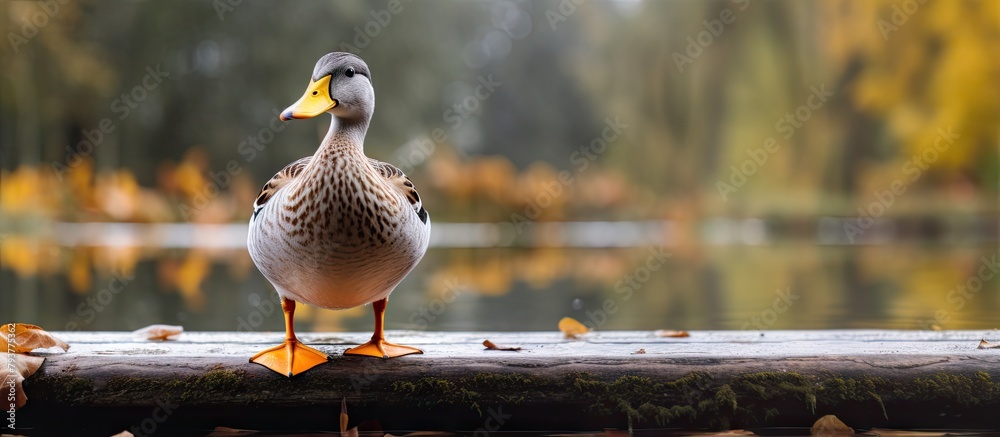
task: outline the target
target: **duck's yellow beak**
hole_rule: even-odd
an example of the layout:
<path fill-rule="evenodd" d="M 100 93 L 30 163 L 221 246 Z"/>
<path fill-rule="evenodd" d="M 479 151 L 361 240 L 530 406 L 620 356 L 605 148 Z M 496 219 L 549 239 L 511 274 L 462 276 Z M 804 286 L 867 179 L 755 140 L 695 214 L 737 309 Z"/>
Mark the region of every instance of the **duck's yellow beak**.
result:
<path fill-rule="evenodd" d="M 302 98 L 282 112 L 280 116 L 281 120 L 286 121 L 293 119 L 302 119 L 315 117 L 337 106 L 338 102 L 330 97 L 329 86 L 332 77 L 328 75 L 317 81 L 311 81 L 310 84 Z"/>

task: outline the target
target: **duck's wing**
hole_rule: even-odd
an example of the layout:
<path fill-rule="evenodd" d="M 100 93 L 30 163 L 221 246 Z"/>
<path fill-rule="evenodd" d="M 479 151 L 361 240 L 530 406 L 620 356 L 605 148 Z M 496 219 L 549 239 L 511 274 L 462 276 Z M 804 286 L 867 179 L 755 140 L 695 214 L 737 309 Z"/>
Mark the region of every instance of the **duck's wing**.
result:
<path fill-rule="evenodd" d="M 259 212 L 280 188 L 288 184 L 298 176 L 311 160 L 312 156 L 302 158 L 291 163 L 275 174 L 268 182 L 264 184 L 254 203 L 254 209 L 253 216 L 255 219 Z"/>
<path fill-rule="evenodd" d="M 424 208 L 420 197 L 411 180 L 398 168 L 391 164 L 369 158 L 370 165 L 376 170 L 375 171 L 407 198 L 418 218 L 426 225 L 429 217 L 428 213 Z"/>

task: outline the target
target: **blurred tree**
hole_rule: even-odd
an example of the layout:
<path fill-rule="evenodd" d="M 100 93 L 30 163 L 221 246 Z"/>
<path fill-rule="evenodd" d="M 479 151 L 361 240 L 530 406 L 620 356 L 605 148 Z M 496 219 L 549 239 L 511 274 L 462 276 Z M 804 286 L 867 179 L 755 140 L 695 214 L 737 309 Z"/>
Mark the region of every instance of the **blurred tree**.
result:
<path fill-rule="evenodd" d="M 390 2 L 247 2 L 220 10 L 210 2 L 95 2 L 67 3 L 50 12 L 46 3 L 8 2 L 0 5 L 0 26 L 10 43 L 0 53 L 0 166 L 5 184 L 19 187 L 55 184 L 63 200 L 38 209 L 67 211 L 59 216 L 76 220 L 85 211 L 125 220 L 186 220 L 183 206 L 202 196 L 214 203 L 199 220 L 245 220 L 250 208 L 238 204 L 284 164 L 314 151 L 327 120 L 277 124 L 274 114 L 298 97 L 318 56 L 333 50 L 358 50 L 373 69 L 378 106 L 366 144 L 367 153 L 415 172 L 439 219 L 497 221 L 524 210 L 562 169 L 570 171 L 575 181 L 541 219 L 633 219 L 731 214 L 851 214 L 903 174 L 907 161 L 925 151 L 949 126 L 962 137 L 908 188 L 921 194 L 899 199 L 894 212 L 929 211 L 928 195 L 978 211 L 996 211 L 991 194 L 998 176 L 997 121 L 1000 117 L 999 15 L 991 1 L 761 2 L 742 0 L 655 2 L 589 2 L 569 9 L 563 1 L 430 2 L 389 10 Z M 150 208 L 112 208 L 99 198 L 109 189 Z M 32 185 L 29 178 L 48 181 L 47 176 L 13 170 L 23 164 L 57 176 L 56 181 Z M 830 92 L 818 108 L 808 108 L 818 89 Z M 622 133 L 609 142 L 601 138 L 612 123 Z M 80 154 L 93 159 L 94 168 L 79 168 Z M 163 71 L 163 81 L 148 82 L 151 71 Z M 205 152 L 196 166 L 190 158 L 193 150 Z M 124 168 L 132 175 L 100 176 Z M 777 151 L 761 152 L 772 138 Z M 231 162 L 240 174 L 223 174 Z M 734 187 L 723 197 L 719 183 Z M 556 172 L 540 172 L 539 160 Z M 0 203 L 23 202 L 24 195 Z"/>

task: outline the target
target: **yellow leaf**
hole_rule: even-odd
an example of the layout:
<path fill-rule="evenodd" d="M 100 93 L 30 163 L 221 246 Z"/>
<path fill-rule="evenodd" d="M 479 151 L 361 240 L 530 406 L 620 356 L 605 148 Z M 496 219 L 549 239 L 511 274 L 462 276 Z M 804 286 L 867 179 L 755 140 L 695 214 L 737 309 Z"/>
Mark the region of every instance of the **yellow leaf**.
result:
<path fill-rule="evenodd" d="M 0 329 L 0 350 L 10 352 L 12 349 L 14 353 L 22 354 L 30 352 L 36 349 L 54 347 L 58 347 L 65 351 L 69 349 L 69 344 L 53 336 L 38 326 L 29 324 L 17 323 L 9 323 L 1 326 Z M 13 348 L 9 348 L 9 341 L 13 342 Z"/>
<path fill-rule="evenodd" d="M 341 411 L 339 416 L 340 426 L 340 432 L 342 433 L 346 432 L 349 419 L 347 412 L 346 402 L 346 398 L 342 398 Z"/>
<path fill-rule="evenodd" d="M 570 317 L 563 317 L 558 324 L 559 330 L 564 333 L 566 338 L 576 338 L 589 332 L 589 328 L 584 325 L 575 319 Z"/>
<path fill-rule="evenodd" d="M 825 415 L 815 422 L 811 429 L 811 433 L 813 436 L 824 437 L 830 437 L 854 435 L 854 430 L 846 425 L 835 416 L 833 415 Z"/>
<path fill-rule="evenodd" d="M 1000 349 L 1000 343 L 992 343 L 988 342 L 984 339 L 982 339 L 978 346 L 978 349 L 991 349 L 995 348 Z"/>
<path fill-rule="evenodd" d="M 347 427 L 349 419 L 347 412 L 346 402 L 346 398 L 342 398 L 340 418 L 340 433 L 342 437 L 358 437 L 359 433 L 357 427 L 348 430 Z"/>
<path fill-rule="evenodd" d="M 133 335 L 148 340 L 167 340 L 174 339 L 184 331 L 182 326 L 165 325 L 163 324 L 155 324 L 133 331 Z"/>
<path fill-rule="evenodd" d="M 666 337 L 679 338 L 690 337 L 690 334 L 686 331 L 664 330 L 658 330 L 654 333 L 659 337 Z"/>
<path fill-rule="evenodd" d="M 495 344 L 489 340 L 484 340 L 483 344 L 486 348 L 488 350 L 512 351 L 519 351 L 523 348 L 514 346 L 499 346 Z"/>

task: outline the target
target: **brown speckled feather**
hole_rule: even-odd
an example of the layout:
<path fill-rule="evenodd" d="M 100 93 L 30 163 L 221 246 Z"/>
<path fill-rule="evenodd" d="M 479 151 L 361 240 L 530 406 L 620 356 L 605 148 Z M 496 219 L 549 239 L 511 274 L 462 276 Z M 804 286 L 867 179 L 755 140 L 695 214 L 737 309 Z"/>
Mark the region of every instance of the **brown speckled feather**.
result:
<path fill-rule="evenodd" d="M 280 188 L 288 184 L 297 176 L 298 176 L 311 160 L 312 156 L 302 158 L 291 163 L 278 172 L 266 183 L 262 187 L 254 203 L 253 209 L 254 219 L 261 209 L 273 196 Z"/>
<path fill-rule="evenodd" d="M 398 168 L 390 164 L 370 158 L 368 158 L 369 164 L 384 178 L 400 191 L 407 199 L 423 223 L 427 222 L 428 215 L 422 204 L 420 197 L 411 180 Z"/>

